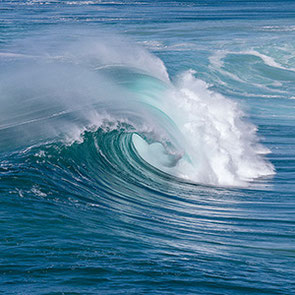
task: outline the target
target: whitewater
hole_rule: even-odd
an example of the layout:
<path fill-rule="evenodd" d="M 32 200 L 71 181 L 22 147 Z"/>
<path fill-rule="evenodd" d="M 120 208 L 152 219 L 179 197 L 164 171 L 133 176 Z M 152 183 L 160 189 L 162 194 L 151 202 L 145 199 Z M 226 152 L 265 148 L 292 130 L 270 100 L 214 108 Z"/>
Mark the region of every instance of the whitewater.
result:
<path fill-rule="evenodd" d="M 295 4 L 291 1 L 136 1 L 5 1 L 1 4 L 0 31 L 0 190 L 1 194 L 0 291 L 4 294 L 288 294 L 294 293 L 295 171 L 294 151 L 295 103 L 294 97 L 295 85 L 294 32 Z"/>

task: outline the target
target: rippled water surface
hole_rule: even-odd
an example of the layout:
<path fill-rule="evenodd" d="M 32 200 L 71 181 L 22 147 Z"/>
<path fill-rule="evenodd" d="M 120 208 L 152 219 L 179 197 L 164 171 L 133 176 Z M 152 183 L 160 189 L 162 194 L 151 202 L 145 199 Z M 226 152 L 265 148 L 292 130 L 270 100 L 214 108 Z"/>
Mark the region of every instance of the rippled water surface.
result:
<path fill-rule="evenodd" d="M 291 1 L 68 1 L 47 0 L 15 1 L 3 0 L 0 6 L 0 294 L 295 294 L 295 2 Z"/>

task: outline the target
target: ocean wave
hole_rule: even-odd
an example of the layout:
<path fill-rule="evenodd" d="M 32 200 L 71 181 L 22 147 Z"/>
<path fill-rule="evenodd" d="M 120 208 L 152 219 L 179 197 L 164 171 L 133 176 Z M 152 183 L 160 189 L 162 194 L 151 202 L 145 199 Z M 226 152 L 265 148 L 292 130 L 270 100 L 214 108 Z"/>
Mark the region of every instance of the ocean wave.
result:
<path fill-rule="evenodd" d="M 210 85 L 195 77 L 195 72 L 191 70 L 184 72 L 172 83 L 163 62 L 157 57 L 140 47 L 116 37 L 102 41 L 86 39 L 66 47 L 61 46 L 50 51 L 45 51 L 35 60 L 19 60 L 19 56 L 9 65 L 0 85 L 2 103 L 0 127 L 1 137 L 0 147 L 4 151 L 20 148 L 25 149 L 29 146 L 42 146 L 42 142 L 63 142 L 67 147 L 76 144 L 85 144 L 86 139 L 96 137 L 90 145 L 96 147 L 96 157 L 100 153 L 110 166 L 116 166 L 124 175 L 132 165 L 138 171 L 150 166 L 149 171 L 157 171 L 188 181 L 209 185 L 246 186 L 254 179 L 274 174 L 274 167 L 262 156 L 270 151 L 259 143 L 255 126 L 247 121 L 238 104 L 211 90 Z M 89 163 L 95 162 L 94 156 Z M 100 169 L 98 162 L 95 169 Z M 135 161 L 131 154 L 137 156 Z M 82 155 L 87 153 L 86 148 Z"/>

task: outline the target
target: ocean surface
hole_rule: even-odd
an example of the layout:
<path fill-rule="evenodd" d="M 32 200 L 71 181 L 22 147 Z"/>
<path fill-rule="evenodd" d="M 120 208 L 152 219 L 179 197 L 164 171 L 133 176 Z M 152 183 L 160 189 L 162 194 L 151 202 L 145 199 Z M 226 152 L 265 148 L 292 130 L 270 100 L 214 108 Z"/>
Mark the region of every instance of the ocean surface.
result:
<path fill-rule="evenodd" d="M 295 294 L 295 1 L 202 0 L 198 1 L 114 1 L 0 0 L 0 294 L 280 294 Z"/>

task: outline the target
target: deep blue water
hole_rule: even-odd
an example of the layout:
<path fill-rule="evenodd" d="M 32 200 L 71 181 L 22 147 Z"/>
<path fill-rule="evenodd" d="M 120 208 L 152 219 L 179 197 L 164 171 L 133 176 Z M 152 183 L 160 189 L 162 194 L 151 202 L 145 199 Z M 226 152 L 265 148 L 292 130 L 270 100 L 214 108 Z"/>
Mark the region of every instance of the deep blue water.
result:
<path fill-rule="evenodd" d="M 1 0 L 0 6 L 0 294 L 295 294 L 295 1 L 83 1 L 67 1 L 47 0 L 16 1 Z"/>

